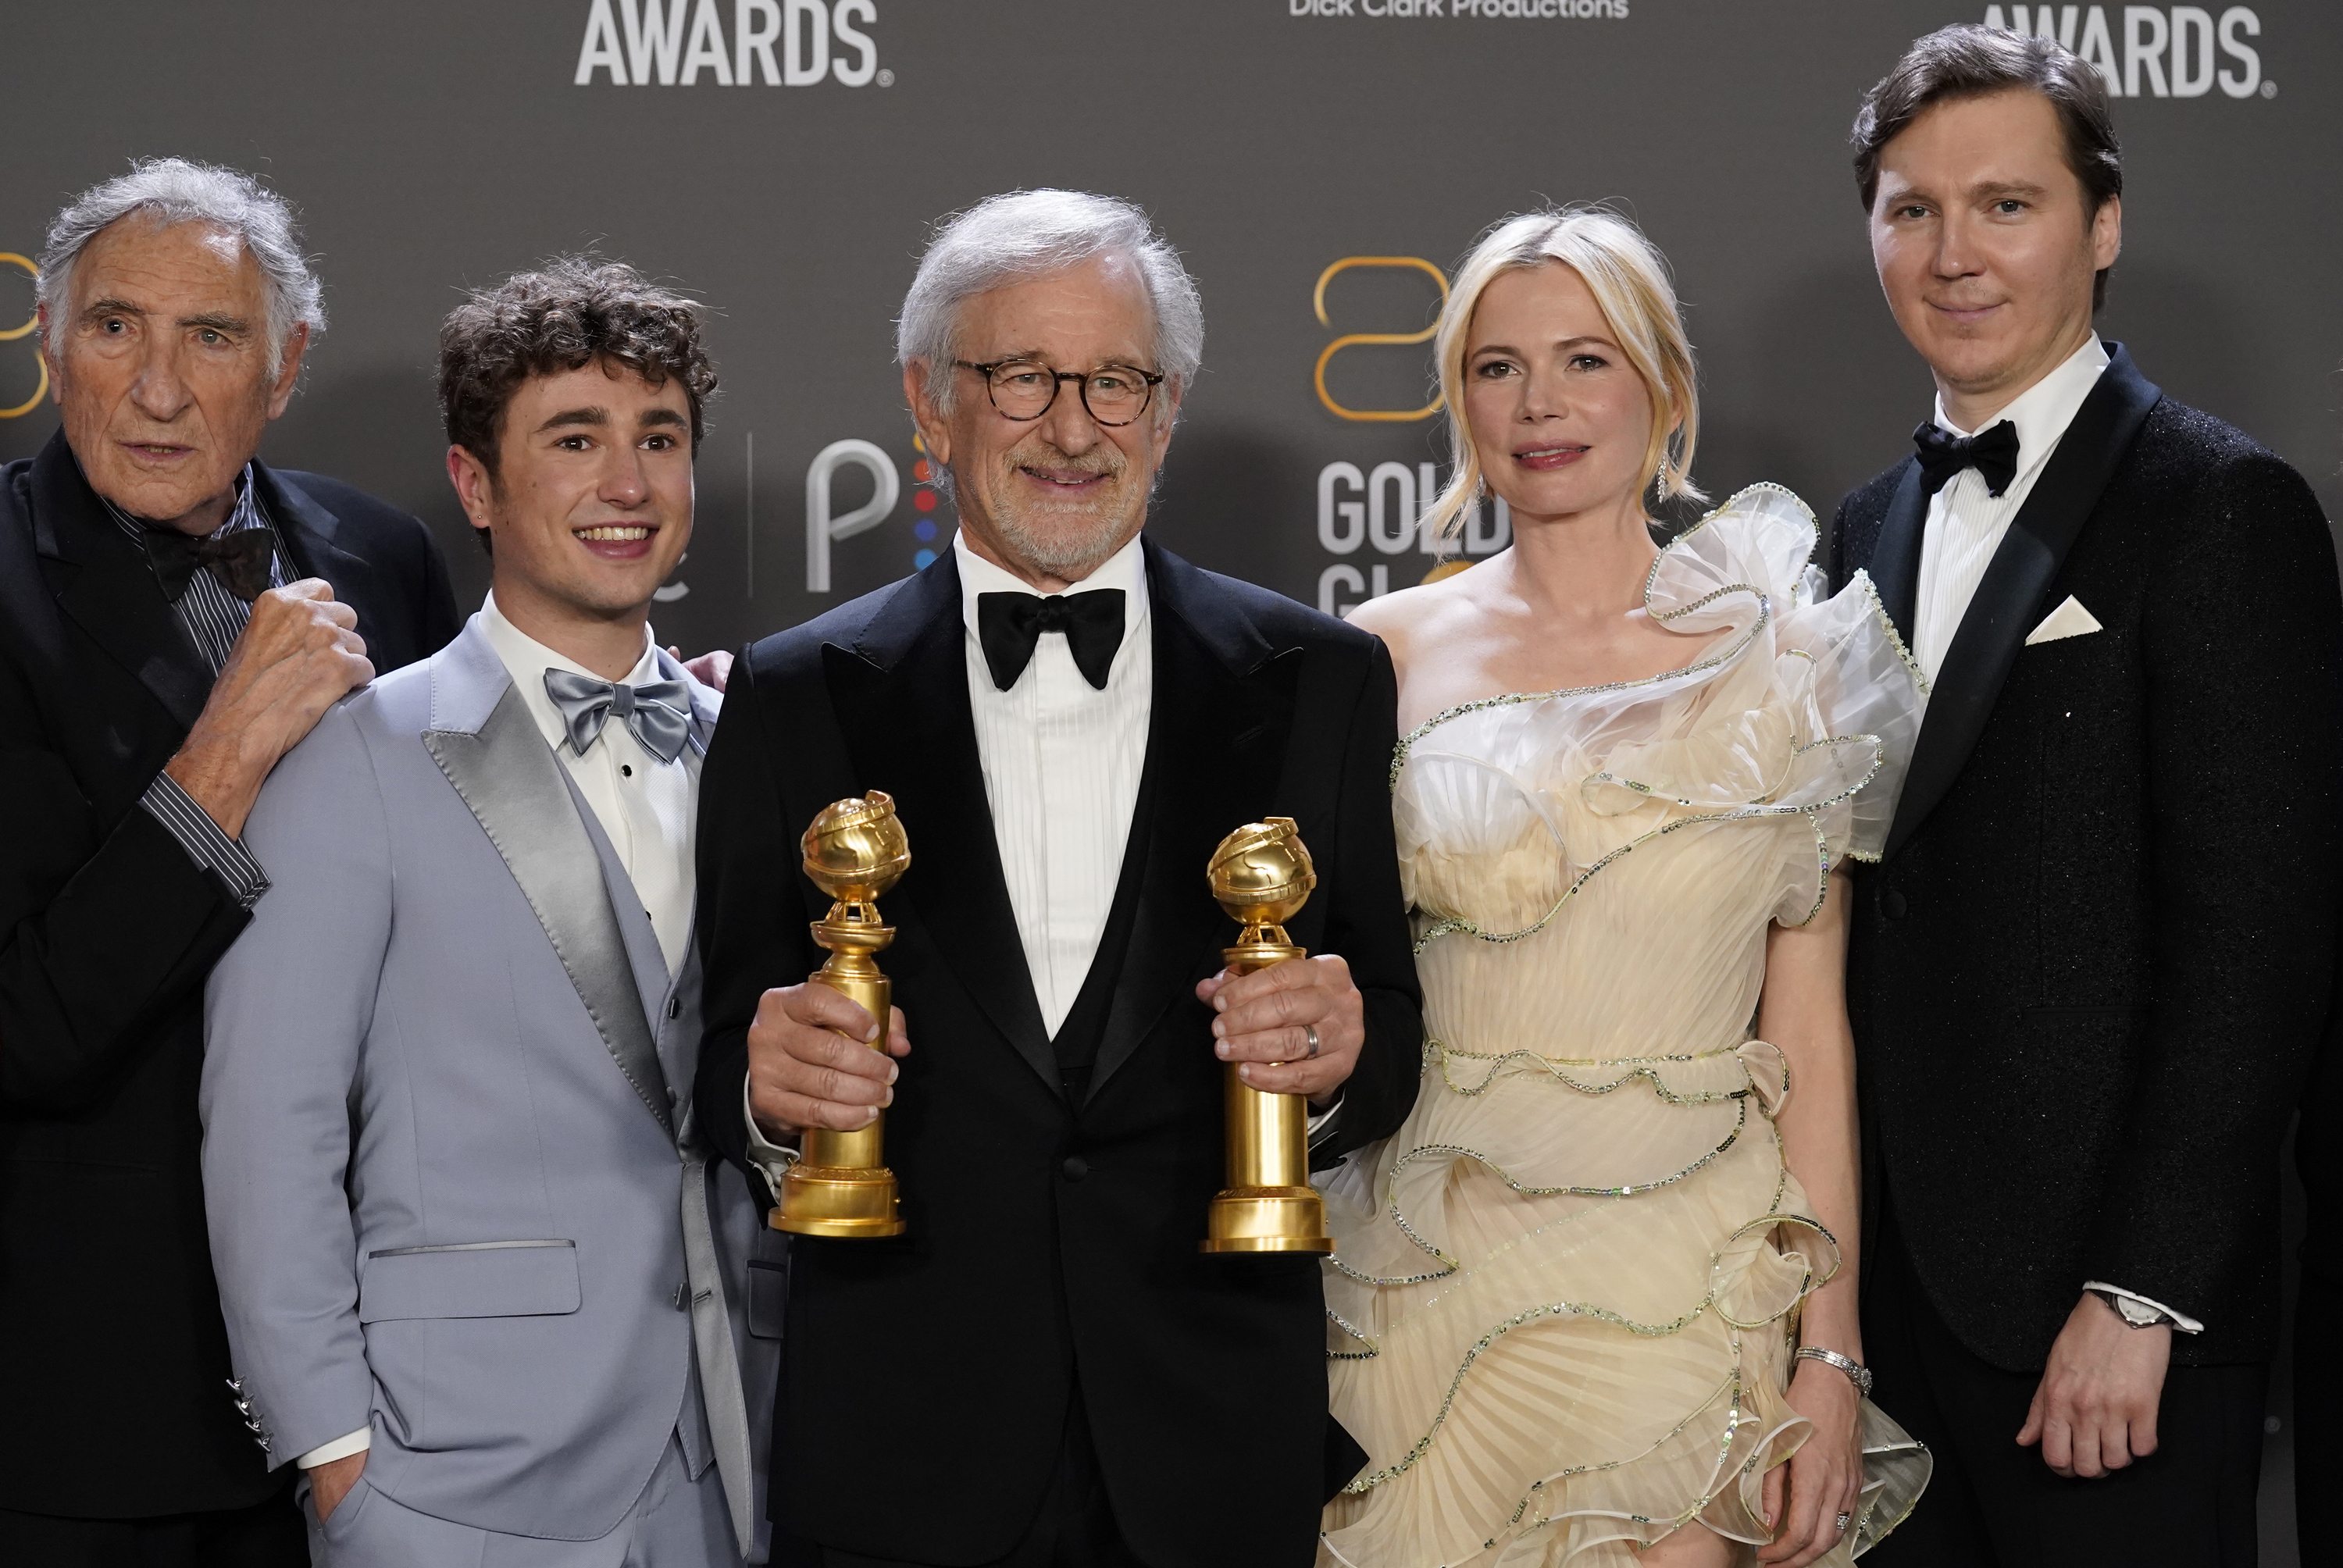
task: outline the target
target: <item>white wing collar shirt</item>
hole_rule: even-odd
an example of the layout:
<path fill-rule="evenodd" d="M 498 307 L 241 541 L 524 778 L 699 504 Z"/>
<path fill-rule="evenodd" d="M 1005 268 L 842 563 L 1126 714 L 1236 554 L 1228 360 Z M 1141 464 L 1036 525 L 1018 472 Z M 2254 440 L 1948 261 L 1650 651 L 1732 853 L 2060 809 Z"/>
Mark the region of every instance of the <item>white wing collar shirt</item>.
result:
<path fill-rule="evenodd" d="M 1123 591 L 1123 633 L 1102 689 L 1092 688 L 1076 666 L 1067 637 L 1044 632 L 1020 678 L 1005 692 L 996 686 L 979 639 L 979 598 L 987 593 L 1032 594 L 1031 586 L 976 554 L 958 533 L 953 544 L 961 588 L 966 667 L 976 740 L 1004 878 L 1044 1026 L 1054 1037 L 1084 984 L 1111 912 L 1143 773 L 1152 698 L 1151 621 L 1141 544 L 1137 537 L 1067 592 L 1068 598 L 1109 588 Z"/>
<path fill-rule="evenodd" d="M 1936 679 L 1983 575 L 2073 419 L 2111 359 L 2096 333 L 2072 356 L 1985 424 L 1987 429 L 2006 419 L 2016 426 L 2019 444 L 2016 471 L 2000 497 L 1993 497 L 1977 468 L 1964 468 L 1930 498 L 1923 536 L 1912 642 L 1914 657 L 1931 683 Z M 2142 1327 L 2166 1322 L 2181 1332 L 2200 1332 L 2202 1323 L 2147 1297 L 2104 1282 L 2090 1281 L 2082 1288 L 2101 1295 L 2127 1322 Z M 1933 422 L 1956 437 L 1969 437 L 1984 433 L 1962 429 L 1948 417 L 1939 395 Z"/>

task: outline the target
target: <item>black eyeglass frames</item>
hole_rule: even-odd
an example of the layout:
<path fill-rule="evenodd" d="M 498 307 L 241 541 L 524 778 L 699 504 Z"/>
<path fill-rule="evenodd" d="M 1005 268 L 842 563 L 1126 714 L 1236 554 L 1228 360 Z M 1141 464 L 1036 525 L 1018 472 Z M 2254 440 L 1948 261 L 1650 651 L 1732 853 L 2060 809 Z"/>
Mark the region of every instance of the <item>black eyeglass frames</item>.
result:
<path fill-rule="evenodd" d="M 1053 404 L 1062 383 L 1074 382 L 1086 410 L 1100 426 L 1124 427 L 1140 417 L 1151 404 L 1153 388 L 1163 381 L 1165 376 L 1128 366 L 1109 366 L 1086 373 L 1059 371 L 1036 360 L 1019 358 L 981 364 L 956 359 L 955 365 L 984 376 L 992 407 L 1009 419 L 1023 422 L 1040 418 Z"/>

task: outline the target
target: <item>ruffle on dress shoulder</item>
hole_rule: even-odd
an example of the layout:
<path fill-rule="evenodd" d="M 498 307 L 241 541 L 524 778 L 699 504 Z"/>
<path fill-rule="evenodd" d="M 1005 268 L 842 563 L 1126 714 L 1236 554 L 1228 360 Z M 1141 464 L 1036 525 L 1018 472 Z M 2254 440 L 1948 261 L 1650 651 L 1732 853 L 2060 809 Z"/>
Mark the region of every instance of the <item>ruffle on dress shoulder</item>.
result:
<path fill-rule="evenodd" d="M 1802 902 L 1787 889 L 1780 918 L 1797 924 L 1819 908 L 1822 873 L 1844 859 L 1875 859 L 1883 848 L 1923 715 L 1927 687 L 1862 571 L 1833 596 L 1810 561 L 1818 538 L 1812 512 L 1786 488 L 1765 483 L 1743 489 L 1658 553 L 1644 594 L 1652 620 L 1696 642 L 1684 667 L 1647 679 L 1483 699 L 1440 714 L 1402 742 L 1394 759 L 1395 818 L 1405 890 L 1415 905 L 1485 936 L 1520 936 L 1542 922 L 1586 877 L 1646 840 L 1695 822 L 1809 818 L 1815 841 Z M 1461 879 L 1443 873 L 1470 863 Z"/>

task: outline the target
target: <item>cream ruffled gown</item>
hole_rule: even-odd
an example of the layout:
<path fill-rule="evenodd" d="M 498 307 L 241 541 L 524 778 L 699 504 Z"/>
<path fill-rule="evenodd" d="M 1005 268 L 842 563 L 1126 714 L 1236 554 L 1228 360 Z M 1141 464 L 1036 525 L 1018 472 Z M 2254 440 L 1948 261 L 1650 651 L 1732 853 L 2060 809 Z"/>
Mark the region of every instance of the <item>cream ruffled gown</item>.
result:
<path fill-rule="evenodd" d="M 1799 1302 L 1838 1268 L 1838 1251 L 1786 1168 L 1772 1119 L 1793 1090 L 1782 1051 L 1751 1037 L 1770 925 L 1810 920 L 1833 863 L 1878 854 L 1920 720 L 1922 685 L 1865 578 L 1823 599 L 1811 513 L 1789 491 L 1761 485 L 1735 497 L 1658 556 L 1645 594 L 1653 618 L 1685 637 L 1686 668 L 1646 681 L 1475 702 L 1436 717 L 1401 743 L 1393 773 L 1399 855 L 1417 920 L 1427 1034 L 1424 1087 L 1406 1124 L 1325 1179 L 1338 1248 L 1326 1271 L 1332 1411 L 1370 1453 L 1370 1464 L 1326 1510 L 1322 1563 L 1363 1568 L 1624 1568 L 1639 1546 L 1694 1518 L 1734 1541 L 1763 1543 L 1761 1483 L 1811 1432 L 1785 1399 Z M 1865 1402 L 1866 1489 L 1858 1522 L 1825 1563 L 1844 1563 L 1906 1515 L 1927 1480 L 1927 1452 Z"/>

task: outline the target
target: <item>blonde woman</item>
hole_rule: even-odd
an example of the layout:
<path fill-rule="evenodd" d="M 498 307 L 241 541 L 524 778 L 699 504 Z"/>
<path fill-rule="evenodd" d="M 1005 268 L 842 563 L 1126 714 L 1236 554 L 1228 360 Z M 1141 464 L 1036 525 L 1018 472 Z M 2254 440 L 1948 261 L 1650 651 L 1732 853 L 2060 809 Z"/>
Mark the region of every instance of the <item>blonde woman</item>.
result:
<path fill-rule="evenodd" d="M 1737 495 L 1664 548 L 1656 546 L 1645 498 L 1686 496 L 1698 417 L 1693 361 L 1663 259 L 1630 222 L 1597 208 L 1517 216 L 1493 230 L 1463 266 L 1436 337 L 1457 467 L 1434 518 L 1449 529 L 1489 490 L 1511 506 L 1513 548 L 1455 577 L 1373 601 L 1354 618 L 1388 642 L 1401 674 L 1394 809 L 1432 1040 L 1417 1108 L 1392 1140 L 1355 1154 L 1330 1182 L 1340 1247 L 1327 1271 L 1334 1412 L 1372 1458 L 1326 1513 L 1323 1563 L 1375 1568 L 1843 1563 L 1904 1517 L 1926 1480 L 1927 1455 L 1865 1401 L 1855 1258 L 1859 1207 L 1852 1042 L 1842 992 L 1846 857 L 1877 853 L 1919 719 L 1924 693 L 1866 580 L 1822 598 L 1812 516 L 1789 492 L 1763 485 Z"/>

